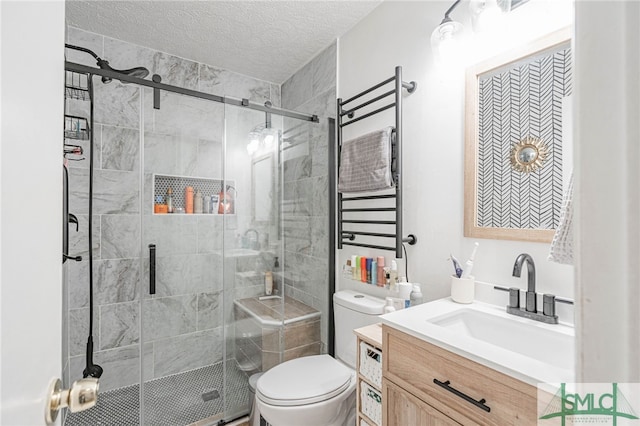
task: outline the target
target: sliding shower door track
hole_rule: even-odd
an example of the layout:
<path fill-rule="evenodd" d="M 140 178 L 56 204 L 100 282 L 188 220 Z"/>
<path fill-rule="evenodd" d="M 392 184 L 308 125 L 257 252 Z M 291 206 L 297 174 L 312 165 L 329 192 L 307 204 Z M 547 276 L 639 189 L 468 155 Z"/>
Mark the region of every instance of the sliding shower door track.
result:
<path fill-rule="evenodd" d="M 140 78 L 104 69 L 97 68 L 66 61 L 65 62 L 65 70 L 80 73 L 91 74 L 136 84 L 156 89 L 221 103 L 233 105 L 259 111 L 272 113 L 287 117 L 311 122 L 318 123 L 319 119 L 317 115 L 306 114 L 271 106 L 271 104 L 260 104 L 252 102 L 247 99 L 238 99 L 220 96 L 153 81 Z"/>

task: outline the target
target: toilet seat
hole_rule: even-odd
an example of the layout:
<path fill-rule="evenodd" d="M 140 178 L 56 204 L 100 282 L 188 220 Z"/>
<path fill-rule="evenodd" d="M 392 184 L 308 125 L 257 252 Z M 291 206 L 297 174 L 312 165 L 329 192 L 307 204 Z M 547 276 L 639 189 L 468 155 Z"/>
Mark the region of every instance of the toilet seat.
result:
<path fill-rule="evenodd" d="M 294 359 L 281 364 L 264 373 L 257 383 L 257 396 L 265 403 L 277 406 L 294 406 L 311 404 L 325 401 L 332 398 L 348 389 L 355 376 L 353 371 L 329 355 L 318 355 Z"/>

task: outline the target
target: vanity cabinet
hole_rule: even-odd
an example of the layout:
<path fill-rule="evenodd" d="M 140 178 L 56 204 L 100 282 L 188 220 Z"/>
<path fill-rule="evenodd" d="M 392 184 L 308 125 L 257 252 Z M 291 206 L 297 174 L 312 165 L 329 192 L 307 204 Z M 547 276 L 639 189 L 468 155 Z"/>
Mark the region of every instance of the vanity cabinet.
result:
<path fill-rule="evenodd" d="M 512 377 L 383 324 L 383 425 L 387 426 L 460 424 L 467 425 L 531 425 L 537 423 L 536 387 L 520 381 Z"/>
<path fill-rule="evenodd" d="M 383 397 L 382 382 L 382 331 L 381 324 L 375 324 L 363 327 L 353 330 L 357 337 L 357 360 L 356 364 L 357 372 L 357 426 L 382 426 L 382 401 Z"/>

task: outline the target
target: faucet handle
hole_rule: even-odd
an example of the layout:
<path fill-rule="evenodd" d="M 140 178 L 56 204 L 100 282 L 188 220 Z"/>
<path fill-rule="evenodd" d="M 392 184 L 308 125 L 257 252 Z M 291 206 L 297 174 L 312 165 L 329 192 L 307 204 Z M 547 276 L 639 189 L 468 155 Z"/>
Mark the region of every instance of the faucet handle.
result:
<path fill-rule="evenodd" d="M 555 295 L 551 294 L 544 294 L 543 297 L 543 314 L 546 316 L 555 316 L 555 299 L 556 299 Z"/>
<path fill-rule="evenodd" d="M 520 298 L 520 290 L 516 287 L 513 287 L 509 288 L 509 307 L 514 308 L 519 308 Z"/>

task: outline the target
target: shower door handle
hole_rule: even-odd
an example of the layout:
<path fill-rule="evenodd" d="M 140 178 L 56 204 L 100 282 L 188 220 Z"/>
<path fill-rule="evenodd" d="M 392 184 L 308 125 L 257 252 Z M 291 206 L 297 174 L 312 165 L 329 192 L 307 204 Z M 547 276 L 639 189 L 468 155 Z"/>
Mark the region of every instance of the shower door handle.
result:
<path fill-rule="evenodd" d="M 149 293 L 153 296 L 156 292 L 156 281 L 155 283 L 156 277 L 156 244 L 149 244 L 149 255 L 150 263 L 149 286 Z"/>

